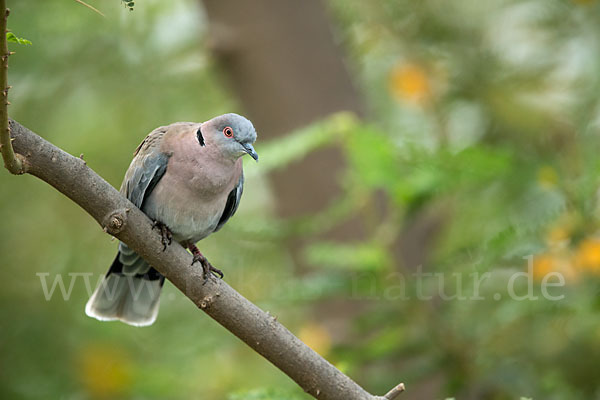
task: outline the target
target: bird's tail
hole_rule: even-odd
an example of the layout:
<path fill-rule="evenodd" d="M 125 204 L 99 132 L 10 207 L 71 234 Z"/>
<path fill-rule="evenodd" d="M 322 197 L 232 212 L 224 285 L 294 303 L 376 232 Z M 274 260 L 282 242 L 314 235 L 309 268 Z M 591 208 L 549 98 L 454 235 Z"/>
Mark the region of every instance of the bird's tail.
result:
<path fill-rule="evenodd" d="M 134 253 L 127 254 L 120 251 L 103 280 L 86 304 L 85 311 L 88 316 L 104 321 L 119 320 L 127 324 L 135 326 L 148 326 L 154 322 L 158 314 L 160 293 L 164 282 L 164 277 Z"/>

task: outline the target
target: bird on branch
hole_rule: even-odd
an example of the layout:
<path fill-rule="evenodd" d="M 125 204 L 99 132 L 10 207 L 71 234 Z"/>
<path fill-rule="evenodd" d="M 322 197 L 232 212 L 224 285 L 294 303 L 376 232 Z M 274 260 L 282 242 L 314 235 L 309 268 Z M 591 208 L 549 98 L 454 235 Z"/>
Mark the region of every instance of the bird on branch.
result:
<path fill-rule="evenodd" d="M 236 212 L 242 195 L 244 182 L 242 156 L 248 154 L 258 162 L 258 155 L 253 146 L 257 136 L 252 123 L 240 115 L 228 113 L 202 123 L 180 122 L 157 128 L 148 135 L 137 148 L 120 189 L 121 193 L 154 221 L 154 227 L 160 231 L 164 250 L 174 240 L 190 250 L 194 257 L 192 262 L 201 264 L 205 283 L 213 273 L 221 279 L 223 272 L 212 266 L 196 246 L 197 242 L 220 229 Z M 120 241 L 118 253 L 102 282 L 86 304 L 85 312 L 88 316 L 104 321 L 119 320 L 130 325 L 139 326 L 151 325 L 157 318 L 160 294 L 165 278 L 124 243 Z"/>

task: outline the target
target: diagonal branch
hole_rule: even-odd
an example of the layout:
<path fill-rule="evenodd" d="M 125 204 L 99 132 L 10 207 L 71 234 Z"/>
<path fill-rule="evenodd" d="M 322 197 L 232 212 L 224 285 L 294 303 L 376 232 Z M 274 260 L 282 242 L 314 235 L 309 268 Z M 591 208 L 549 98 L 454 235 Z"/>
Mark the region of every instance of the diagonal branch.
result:
<path fill-rule="evenodd" d="M 22 157 L 29 173 L 47 182 L 83 208 L 109 233 L 127 244 L 164 275 L 196 305 L 223 326 L 280 369 L 312 396 L 319 399 L 340 400 L 369 400 L 394 398 L 399 392 L 393 390 L 384 397 L 372 396 L 297 338 L 271 315 L 261 310 L 221 280 L 210 279 L 204 286 L 201 269 L 191 266 L 192 256 L 178 244 L 174 243 L 164 251 L 158 233 L 153 229 L 151 220 L 98 175 L 81 159 L 70 155 L 48 142 L 15 121 L 9 120 L 15 150 Z"/>

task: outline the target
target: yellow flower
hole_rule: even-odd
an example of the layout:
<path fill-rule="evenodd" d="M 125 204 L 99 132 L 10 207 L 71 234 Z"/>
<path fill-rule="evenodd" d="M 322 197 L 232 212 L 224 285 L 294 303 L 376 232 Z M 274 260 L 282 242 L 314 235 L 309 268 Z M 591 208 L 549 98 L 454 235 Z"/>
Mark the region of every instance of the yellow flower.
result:
<path fill-rule="evenodd" d="M 533 278 L 538 281 L 542 281 L 546 275 L 553 272 L 557 272 L 563 275 L 563 276 L 567 282 L 574 281 L 577 277 L 576 272 L 575 272 L 567 255 L 557 252 L 553 253 L 545 253 L 535 256 L 533 260 Z"/>
<path fill-rule="evenodd" d="M 297 337 L 310 347 L 316 352 L 323 356 L 326 356 L 330 350 L 331 346 L 331 340 L 330 336 L 328 332 L 325 328 L 320 325 L 316 323 L 309 323 L 300 329 L 299 336 Z"/>
<path fill-rule="evenodd" d="M 575 259 L 575 264 L 577 268 L 586 271 L 596 274 L 600 274 L 600 239 L 594 238 L 590 238 L 581 242 L 576 250 Z"/>
<path fill-rule="evenodd" d="M 534 279 L 539 280 L 543 279 L 543 277 L 549 273 L 554 271 L 554 261 L 553 257 L 547 254 L 542 254 L 534 257 L 533 264 L 533 275 Z"/>
<path fill-rule="evenodd" d="M 78 364 L 80 377 L 89 394 L 93 398 L 113 398 L 125 395 L 130 387 L 132 376 L 131 364 L 123 349 L 115 348 L 114 345 L 106 346 L 92 345 L 82 350 Z"/>
<path fill-rule="evenodd" d="M 431 97 L 431 85 L 429 77 L 423 68 L 415 64 L 406 63 L 396 65 L 392 70 L 390 74 L 389 85 L 390 91 L 396 99 L 407 101 L 420 104 Z"/>

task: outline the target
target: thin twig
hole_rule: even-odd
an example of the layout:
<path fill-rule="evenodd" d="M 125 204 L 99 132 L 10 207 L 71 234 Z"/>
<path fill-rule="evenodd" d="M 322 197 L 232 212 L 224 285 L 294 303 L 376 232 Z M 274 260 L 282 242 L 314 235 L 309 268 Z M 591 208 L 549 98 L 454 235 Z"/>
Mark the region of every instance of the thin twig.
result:
<path fill-rule="evenodd" d="M 7 30 L 7 22 L 9 11 L 6 7 L 6 0 L 0 0 L 0 98 L 0 150 L 6 168 L 13 174 L 20 174 L 24 173 L 23 164 L 14 152 L 11 139 L 8 118 L 8 88 L 7 81 L 8 59 L 10 54 L 8 48 L 6 36 Z"/>
<path fill-rule="evenodd" d="M 383 396 L 385 400 L 392 400 L 394 399 L 403 392 L 405 391 L 405 387 L 404 383 L 400 383 Z"/>
<path fill-rule="evenodd" d="M 81 0 L 74 0 L 78 3 L 81 4 L 97 13 L 102 16 L 105 17 L 105 15 L 97 9 Z"/>

